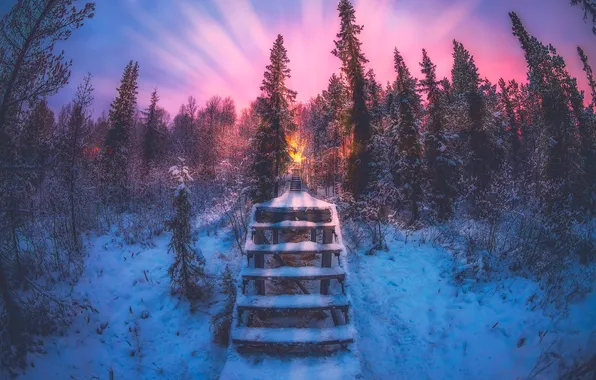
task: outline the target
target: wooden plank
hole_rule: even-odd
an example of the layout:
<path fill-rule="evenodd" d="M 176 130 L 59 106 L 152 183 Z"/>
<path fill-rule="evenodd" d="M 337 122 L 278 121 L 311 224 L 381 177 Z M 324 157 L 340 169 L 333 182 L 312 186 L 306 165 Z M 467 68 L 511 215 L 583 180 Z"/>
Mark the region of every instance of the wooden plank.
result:
<path fill-rule="evenodd" d="M 238 310 L 285 310 L 289 311 L 308 310 L 330 310 L 335 309 L 346 310 L 349 306 L 347 298 L 343 295 L 324 296 L 316 294 L 304 295 L 285 295 L 253 296 L 242 296 L 237 299 L 237 304 Z"/>
<path fill-rule="evenodd" d="M 232 342 L 236 344 L 293 345 L 321 345 L 344 344 L 353 342 L 354 333 L 352 326 L 343 325 L 329 328 L 237 328 L 232 333 Z"/>
<path fill-rule="evenodd" d="M 327 227 L 335 227 L 335 224 L 331 222 L 315 222 L 295 220 L 285 220 L 280 222 L 270 223 L 253 223 L 250 227 L 254 230 L 269 230 L 300 229 L 321 229 Z"/>
<path fill-rule="evenodd" d="M 327 268 L 320 268 L 312 266 L 296 267 L 285 266 L 278 268 L 268 268 L 264 269 L 254 268 L 247 268 L 243 270 L 241 274 L 242 278 L 247 280 L 268 279 L 290 279 L 309 280 L 332 279 L 342 280 L 345 279 L 345 273 L 343 269 L 339 267 Z"/>
<path fill-rule="evenodd" d="M 261 223 L 265 222 L 274 223 L 284 221 L 307 221 L 319 223 L 328 222 L 332 221 L 331 211 L 328 209 L 298 208 L 291 209 L 287 208 L 261 208 L 257 207 L 255 218 L 257 222 Z"/>
<path fill-rule="evenodd" d="M 245 245 L 246 251 L 248 255 L 252 255 L 260 253 L 269 254 L 307 254 L 326 253 L 337 254 L 341 253 L 341 246 L 335 243 L 329 244 L 323 244 L 307 241 L 302 241 L 304 242 L 272 244 L 257 244 L 249 242 Z M 258 237 L 256 233 L 254 237 Z"/>

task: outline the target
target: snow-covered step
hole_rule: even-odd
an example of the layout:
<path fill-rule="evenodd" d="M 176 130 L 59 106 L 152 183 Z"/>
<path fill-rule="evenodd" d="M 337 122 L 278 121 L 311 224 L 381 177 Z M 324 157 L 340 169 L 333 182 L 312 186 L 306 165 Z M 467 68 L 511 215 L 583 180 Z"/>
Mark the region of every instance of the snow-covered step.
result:
<path fill-rule="evenodd" d="M 245 268 L 241 273 L 243 280 L 277 279 L 319 280 L 324 279 L 337 279 L 341 281 L 345 278 L 345 272 L 341 267 L 323 268 L 311 266 L 295 267 L 287 266 L 276 268 L 268 268 L 264 269 L 260 268 Z"/>
<path fill-rule="evenodd" d="M 281 229 L 296 229 L 331 228 L 335 228 L 335 223 L 331 222 L 317 222 L 294 220 L 284 220 L 279 222 L 269 223 L 264 222 L 260 223 L 254 223 L 250 226 L 256 230 Z"/>
<path fill-rule="evenodd" d="M 232 333 L 232 342 L 238 344 L 256 344 L 267 345 L 271 344 L 278 345 L 318 345 L 345 344 L 353 342 L 354 333 L 352 325 L 343 325 L 327 328 L 249 328 L 245 327 L 241 328 L 236 328 Z"/>
<path fill-rule="evenodd" d="M 316 294 L 309 294 L 307 295 L 285 295 L 263 296 L 242 296 L 237 299 L 237 309 L 240 317 L 244 311 L 268 310 L 275 311 L 292 312 L 310 310 L 308 311 L 325 310 L 340 310 L 343 312 L 347 323 L 347 312 L 349 307 L 349 303 L 347 299 L 344 295 L 335 295 L 331 296 Z"/>
<path fill-rule="evenodd" d="M 329 244 L 322 244 L 308 241 L 304 242 L 271 244 L 255 244 L 251 241 L 248 241 L 245 246 L 247 255 L 249 258 L 256 254 L 305 254 L 328 253 L 334 254 L 338 257 L 341 252 L 341 246 L 335 243 Z"/>

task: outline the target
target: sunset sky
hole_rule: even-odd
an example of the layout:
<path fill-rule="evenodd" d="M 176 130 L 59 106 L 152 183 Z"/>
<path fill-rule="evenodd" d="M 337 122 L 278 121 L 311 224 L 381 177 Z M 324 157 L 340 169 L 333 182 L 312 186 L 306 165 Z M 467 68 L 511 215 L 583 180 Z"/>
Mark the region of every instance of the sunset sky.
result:
<path fill-rule="evenodd" d="M 203 103 L 210 95 L 233 96 L 239 109 L 259 95 L 259 87 L 272 43 L 279 32 L 284 35 L 292 72 L 291 87 L 298 91 L 298 100 L 306 101 L 326 87 L 329 76 L 339 68 L 339 60 L 330 53 L 339 24 L 335 0 L 286 0 L 280 1 L 258 0 L 102 0 L 97 2 L 96 16 L 63 45 L 67 56 L 73 59 L 71 83 L 50 101 L 54 109 L 70 100 L 77 84 L 86 72 L 91 72 L 95 89 L 94 113 L 98 115 L 108 107 L 116 92 L 121 73 L 128 60 L 138 60 L 140 65 L 139 106 L 144 107 L 148 104 L 150 91 L 157 86 L 164 107 L 174 116 L 180 106 L 191 94 Z M 518 42 L 512 35 L 507 11 L 517 11 L 529 31 L 543 42 L 553 44 L 564 57 L 572 74 L 578 78 L 581 89 L 588 89 L 575 48 L 578 44 L 585 49 L 592 63 L 596 68 L 596 36 L 591 34 L 591 27 L 582 20 L 582 10 L 569 6 L 569 0 L 359 0 L 355 2 L 357 22 L 365 26 L 361 38 L 366 57 L 382 83 L 393 80 L 392 51 L 395 46 L 402 52 L 410 69 L 416 76 L 420 76 L 419 63 L 422 47 L 427 49 L 441 76 L 448 76 L 452 65 L 452 39 L 458 39 L 474 55 L 481 74 L 495 83 L 498 78 L 526 80 L 526 65 Z M 0 11 L 4 14 L 11 5 L 3 2 Z"/>

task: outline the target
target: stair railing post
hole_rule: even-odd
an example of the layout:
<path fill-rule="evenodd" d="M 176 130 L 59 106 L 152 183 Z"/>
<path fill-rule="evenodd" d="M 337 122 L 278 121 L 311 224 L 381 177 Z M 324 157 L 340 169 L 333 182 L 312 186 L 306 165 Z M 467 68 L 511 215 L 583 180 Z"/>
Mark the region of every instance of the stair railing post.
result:
<path fill-rule="evenodd" d="M 323 228 L 323 244 L 331 244 L 333 235 L 333 228 Z M 332 257 L 332 253 L 323 253 L 322 258 L 321 267 L 326 268 L 331 267 Z M 320 287 L 320 294 L 327 295 L 329 291 L 330 280 L 326 279 L 327 280 L 321 280 Z"/>
<path fill-rule="evenodd" d="M 254 258 L 254 268 L 264 268 L 264 253 L 255 253 Z M 265 244 L 265 238 L 264 231 L 259 229 L 255 231 L 254 240 L 254 244 Z M 264 280 L 256 280 L 255 283 L 258 295 L 265 295 L 265 284 Z"/>

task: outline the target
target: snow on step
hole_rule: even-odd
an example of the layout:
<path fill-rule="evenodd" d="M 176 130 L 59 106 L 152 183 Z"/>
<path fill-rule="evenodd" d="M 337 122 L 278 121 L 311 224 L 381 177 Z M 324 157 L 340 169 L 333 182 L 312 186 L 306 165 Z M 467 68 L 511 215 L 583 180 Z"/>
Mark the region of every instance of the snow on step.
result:
<path fill-rule="evenodd" d="M 322 244 L 308 241 L 304 242 L 271 244 L 255 244 L 251 241 L 248 241 L 245 246 L 248 256 L 256 253 L 271 254 L 275 253 L 288 254 L 298 254 L 321 253 L 330 253 L 339 254 L 341 251 L 341 246 L 335 243 L 329 244 Z"/>
<path fill-rule="evenodd" d="M 352 325 L 345 325 L 328 328 L 237 328 L 232 333 L 232 342 L 239 344 L 277 344 L 290 345 L 313 344 L 330 344 L 349 343 L 353 342 L 353 336 L 354 334 Z"/>
<path fill-rule="evenodd" d="M 275 355 L 265 355 L 259 354 L 251 355 L 241 354 L 234 350 L 230 350 L 225 366 L 220 376 L 220 380 L 277 380 L 281 379 L 288 380 L 347 380 L 362 379 L 359 354 L 353 350 L 346 350 L 329 355 L 307 356 Z"/>
<path fill-rule="evenodd" d="M 345 271 L 340 267 L 322 268 L 311 266 L 298 267 L 284 266 L 277 268 L 268 268 L 264 269 L 260 268 L 245 268 L 242 272 L 242 277 L 245 279 L 278 278 L 299 278 L 307 280 L 322 279 L 330 279 L 335 278 L 344 280 L 345 276 Z"/>
<path fill-rule="evenodd" d="M 332 296 L 316 294 L 311 294 L 307 295 L 285 295 L 263 296 L 244 296 L 237 298 L 237 305 L 239 310 L 261 309 L 274 309 L 279 310 L 286 309 L 290 310 L 313 309 L 347 309 L 349 305 L 347 298 L 343 295 L 334 295 Z"/>
<path fill-rule="evenodd" d="M 280 208 L 284 209 L 328 209 L 333 205 L 329 203 L 313 197 L 306 192 L 296 192 L 286 191 L 285 193 L 278 197 L 258 205 L 258 209 L 267 209 L 267 210 Z"/>
<path fill-rule="evenodd" d="M 301 228 L 334 228 L 336 223 L 330 222 L 322 222 L 300 221 L 285 220 L 280 222 L 270 223 L 260 223 L 256 222 L 251 225 L 252 228 L 257 229 L 264 229 Z"/>

